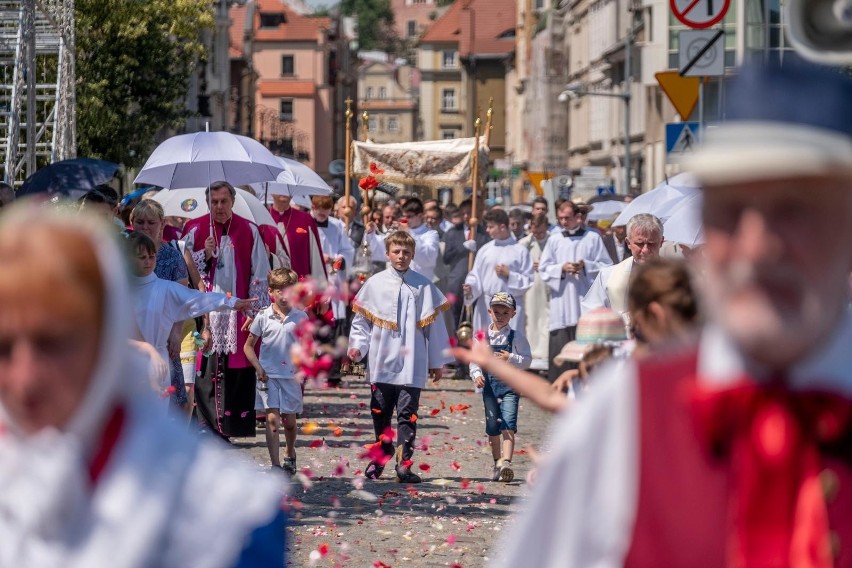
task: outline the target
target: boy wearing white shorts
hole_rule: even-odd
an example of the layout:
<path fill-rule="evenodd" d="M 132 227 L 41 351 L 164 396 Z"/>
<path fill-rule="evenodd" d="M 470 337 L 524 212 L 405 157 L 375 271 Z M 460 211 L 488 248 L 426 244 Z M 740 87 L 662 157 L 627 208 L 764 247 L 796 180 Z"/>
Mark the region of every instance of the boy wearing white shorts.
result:
<path fill-rule="evenodd" d="M 256 408 L 266 412 L 266 441 L 273 467 L 281 467 L 279 431 L 283 419 L 287 456 L 283 461 L 283 469 L 293 475 L 296 471 L 296 415 L 302 412 L 303 405 L 301 384 L 292 361 L 291 349 L 298 341 L 296 334 L 296 327 L 309 317 L 304 311 L 292 308 L 287 298 L 287 289 L 298 281 L 298 275 L 290 269 L 280 268 L 270 272 L 268 282 L 272 304 L 258 313 L 250 327 L 250 333 L 244 346 L 245 355 L 257 371 L 258 393 Z M 259 359 L 255 351 L 256 342 L 261 340 Z"/>

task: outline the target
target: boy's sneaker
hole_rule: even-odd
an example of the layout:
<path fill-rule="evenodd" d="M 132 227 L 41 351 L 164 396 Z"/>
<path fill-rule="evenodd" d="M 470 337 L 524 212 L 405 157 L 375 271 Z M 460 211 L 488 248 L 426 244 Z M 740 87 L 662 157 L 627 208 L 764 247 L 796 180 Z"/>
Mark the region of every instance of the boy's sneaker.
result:
<path fill-rule="evenodd" d="M 396 471 L 399 483 L 408 483 L 415 484 L 423 482 L 420 476 L 411 471 L 409 467 L 397 467 Z"/>
<path fill-rule="evenodd" d="M 296 457 L 290 458 L 289 457 L 282 460 L 282 469 L 286 472 L 291 475 L 295 475 L 297 470 L 296 463 Z"/>
<path fill-rule="evenodd" d="M 512 467 L 511 461 L 507 460 L 503 460 L 499 468 L 498 474 L 499 476 L 499 480 L 503 482 L 511 482 L 514 477 L 514 473 Z"/>
<path fill-rule="evenodd" d="M 500 477 L 500 471 L 501 461 L 503 460 L 499 460 L 495 461 L 493 466 L 491 478 L 491 481 L 497 481 Z"/>

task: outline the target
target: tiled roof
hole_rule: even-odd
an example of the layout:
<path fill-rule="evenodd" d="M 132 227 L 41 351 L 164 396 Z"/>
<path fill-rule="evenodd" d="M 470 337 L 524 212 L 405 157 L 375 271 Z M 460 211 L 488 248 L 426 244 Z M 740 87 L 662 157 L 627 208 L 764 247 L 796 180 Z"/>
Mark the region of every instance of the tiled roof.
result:
<path fill-rule="evenodd" d="M 320 30 L 330 28 L 331 20 L 327 17 L 309 17 L 298 13 L 280 0 L 258 0 L 254 25 L 255 35 L 255 40 L 260 42 L 267 41 L 317 41 Z M 283 13 L 287 21 L 276 28 L 260 28 L 260 13 Z"/>
<path fill-rule="evenodd" d="M 512 35 L 516 24 L 516 0 L 456 0 L 449 10 L 430 27 L 421 39 L 421 43 L 458 42 L 459 56 L 507 54 L 514 50 L 514 40 Z M 499 39 L 503 34 L 512 36 L 505 39 Z"/>
<path fill-rule="evenodd" d="M 246 10 L 246 5 L 237 5 L 229 8 L 229 17 L 231 21 L 229 29 L 229 58 L 239 58 L 243 56 L 244 41 Z"/>
<path fill-rule="evenodd" d="M 420 39 L 420 43 L 457 42 L 459 39 L 459 14 L 463 6 L 468 0 L 456 0 L 445 13 L 434 22 L 426 31 Z"/>
<path fill-rule="evenodd" d="M 258 90 L 261 96 L 270 97 L 306 97 L 313 96 L 315 92 L 315 86 L 313 82 L 307 81 L 277 80 L 261 79 L 258 84 Z"/>

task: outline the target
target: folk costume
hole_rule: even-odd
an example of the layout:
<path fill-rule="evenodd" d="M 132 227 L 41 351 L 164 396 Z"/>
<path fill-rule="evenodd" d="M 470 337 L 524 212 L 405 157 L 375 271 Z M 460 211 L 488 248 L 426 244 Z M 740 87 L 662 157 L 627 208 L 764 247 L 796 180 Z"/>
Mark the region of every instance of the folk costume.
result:
<path fill-rule="evenodd" d="M 519 244 L 512 234 L 506 239 L 489 241 L 477 252 L 472 270 L 468 273 L 464 283 L 471 286 L 471 294 L 463 296 L 465 305 L 474 305 L 473 318 L 473 330 L 484 330 L 488 328 L 491 320 L 488 314 L 488 307 L 493 296 L 501 291 L 510 294 L 516 299 L 516 314 L 509 323 L 513 329 L 525 329 L 526 321 L 524 295 L 533 285 L 532 261 L 526 248 Z M 509 274 L 506 279 L 497 274 L 495 268 L 499 263 L 509 266 Z"/>
<path fill-rule="evenodd" d="M 539 262 L 539 273 L 550 289 L 551 295 L 549 318 L 549 345 L 548 352 L 549 364 L 548 379 L 552 382 L 566 369 L 568 365 L 556 365 L 552 359 L 559 353 L 563 345 L 575 339 L 576 326 L 580 316 L 580 300 L 586 293 L 600 269 L 612 263 L 599 234 L 582 226 L 573 231 L 564 230 L 559 234 L 552 234 L 546 243 Z M 563 265 L 568 262 L 575 263 L 584 261 L 584 268 L 577 274 L 570 274 L 563 271 Z"/>
<path fill-rule="evenodd" d="M 249 332 L 241 330 L 246 317 L 241 313 L 231 311 L 226 313 L 215 312 L 210 314 L 209 319 L 212 335 L 212 352 L 204 374 L 196 381 L 196 397 L 199 422 L 203 427 L 208 426 L 224 437 L 255 436 L 255 420 L 254 411 L 256 375 L 254 370 L 242 350 Z M 218 246 L 218 256 L 205 261 L 204 242 L 210 234 L 210 214 L 186 223 L 184 240 L 208 291 L 229 294 L 238 298 L 259 298 L 257 309 L 269 305 L 267 277 L 270 267 L 266 248 L 258 230 L 254 224 L 235 214 L 225 223 L 214 223 L 214 233 Z"/>
<path fill-rule="evenodd" d="M 24 433 L 0 403 L 0 533 L 0 566 L 24 566 L 84 568 L 98 566 L 128 568 L 200 566 L 219 568 L 251 566 L 283 566 L 284 558 L 285 517 L 281 509 L 282 482 L 259 474 L 238 456 L 227 454 L 210 441 L 200 441 L 178 423 L 159 418 L 158 401 L 147 383 L 149 359 L 129 346 L 132 297 L 124 267 L 124 257 L 111 235 L 94 223 L 81 223 L 79 217 L 32 207 L 4 216 L 4 224 L 26 231 L 38 223 L 62 224 L 89 236 L 98 259 L 106 293 L 98 353 L 86 391 L 69 422 L 61 428 L 45 428 L 35 433 Z"/>
<path fill-rule="evenodd" d="M 852 361 L 848 347 L 852 341 L 852 317 L 846 314 L 836 333 L 818 353 L 788 371 L 783 384 L 755 370 L 720 328 L 706 328 L 696 348 L 640 362 L 628 361 L 600 372 L 584 401 L 555 424 L 552 452 L 537 479 L 537 487 L 505 545 L 498 566 L 658 566 L 662 558 L 666 566 L 852 566 L 852 549 L 843 544 L 852 540 Z"/>
<path fill-rule="evenodd" d="M 310 214 L 290 207 L 281 213 L 271 205 L 269 210 L 277 226 L 289 254 L 290 262 L 290 268 L 295 271 L 300 278 L 310 277 L 315 281 L 324 285 L 327 281 L 327 270 L 324 262 L 320 236 L 316 222 Z"/>
<path fill-rule="evenodd" d="M 441 368 L 453 359 L 444 353 L 449 344 L 449 338 L 442 312 L 450 309 L 450 303 L 431 281 L 424 276 L 411 270 L 402 273 L 390 268 L 371 276 L 360 289 L 353 301 L 354 316 L 349 338 L 349 346 L 361 352 L 358 360 L 368 356 L 367 377 L 371 384 L 371 408 L 376 439 L 380 440 L 387 456 L 395 454 L 393 442 L 382 437 L 396 409 L 398 430 L 397 443 L 402 448 L 400 456 L 402 461 L 411 459 L 416 431 L 416 417 L 421 389 L 425 388 L 429 369 Z"/>

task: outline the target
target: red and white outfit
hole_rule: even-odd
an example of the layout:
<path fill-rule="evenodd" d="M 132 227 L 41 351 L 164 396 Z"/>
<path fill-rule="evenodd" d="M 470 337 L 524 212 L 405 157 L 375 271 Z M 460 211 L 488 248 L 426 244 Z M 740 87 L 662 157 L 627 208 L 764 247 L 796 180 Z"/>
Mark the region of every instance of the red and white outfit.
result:
<path fill-rule="evenodd" d="M 708 566 L 852 566 L 852 405 L 852 316 L 846 313 L 831 339 L 815 354 L 788 370 L 787 377 L 772 377 L 748 361 L 720 328 L 707 327 L 693 350 L 638 362 L 627 361 L 603 367 L 587 397 L 564 414 L 555 425 L 551 449 L 531 496 L 495 558 L 497 566 L 582 567 L 649 566 L 683 567 Z"/>
<path fill-rule="evenodd" d="M 7 215 L 3 221 L 22 230 L 38 222 L 62 223 L 89 235 L 97 254 L 106 293 L 100 347 L 87 390 L 71 419 L 62 429 L 46 428 L 30 435 L 21 431 L 0 403 L 0 566 L 87 568 L 105 566 L 124 568 L 203 566 L 223 568 L 239 564 L 255 530 L 281 515 L 282 480 L 252 472 L 251 465 L 217 447 L 214 442 L 200 440 L 175 421 L 166 419 L 148 382 L 149 359 L 129 346 L 133 304 L 124 263 L 116 241 L 92 224 L 81 223 L 79 217 L 37 208 L 28 214 Z"/>

